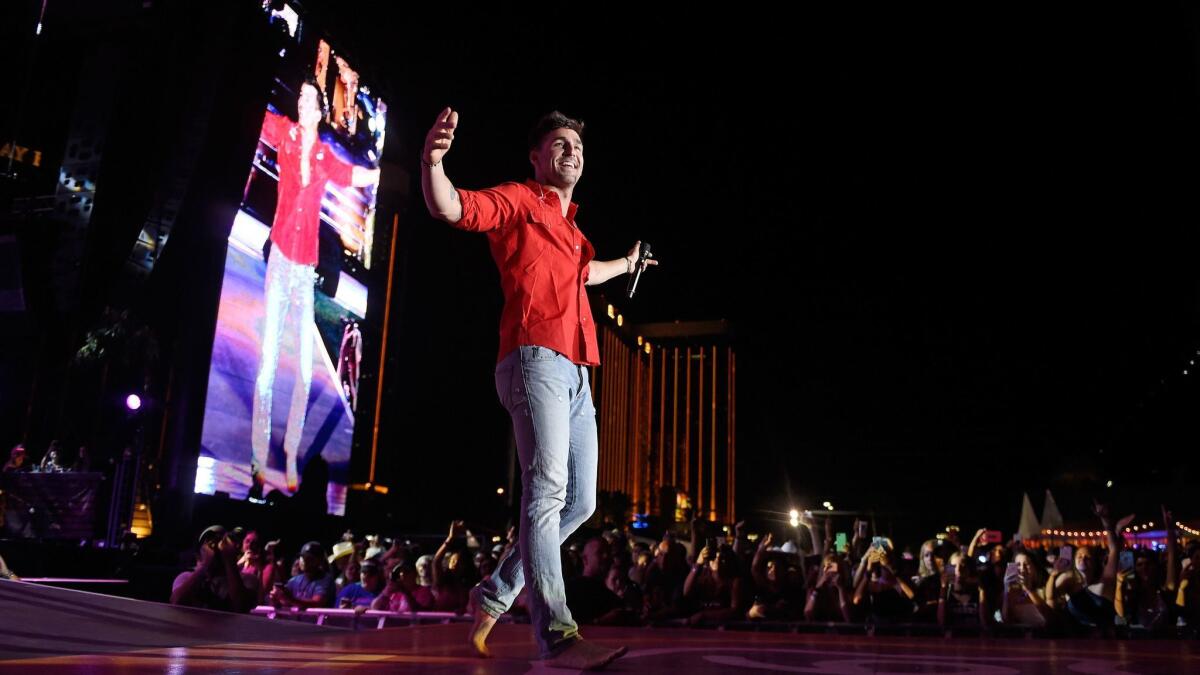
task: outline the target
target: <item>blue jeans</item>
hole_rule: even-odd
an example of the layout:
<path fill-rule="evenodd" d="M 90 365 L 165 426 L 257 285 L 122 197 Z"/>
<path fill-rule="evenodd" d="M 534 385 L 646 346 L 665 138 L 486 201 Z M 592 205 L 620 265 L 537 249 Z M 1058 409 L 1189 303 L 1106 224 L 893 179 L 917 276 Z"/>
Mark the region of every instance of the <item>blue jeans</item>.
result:
<path fill-rule="evenodd" d="M 595 410 L 591 396 L 587 367 L 574 364 L 564 356 L 543 346 L 520 346 L 498 364 L 495 377 L 498 397 L 511 416 L 522 475 L 521 513 L 518 544 L 499 560 L 496 571 L 472 591 L 477 607 L 497 618 L 508 610 L 528 579 L 530 583 L 529 604 L 535 636 L 543 656 L 550 654 L 556 645 L 578 637 L 578 627 L 567 608 L 560 558 L 561 544 L 595 511 L 598 448 Z"/>
<path fill-rule="evenodd" d="M 297 457 L 306 419 L 307 405 L 311 386 L 314 339 L 314 289 L 315 267 L 290 261 L 276 246 L 272 251 L 267 264 L 264 294 L 265 316 L 261 346 L 261 359 L 255 383 L 252 423 L 252 472 L 264 471 L 267 467 L 271 441 L 274 382 L 288 315 L 294 320 L 297 345 L 297 374 L 293 386 L 283 446 L 286 460 L 286 475 L 290 490 L 298 486 Z"/>

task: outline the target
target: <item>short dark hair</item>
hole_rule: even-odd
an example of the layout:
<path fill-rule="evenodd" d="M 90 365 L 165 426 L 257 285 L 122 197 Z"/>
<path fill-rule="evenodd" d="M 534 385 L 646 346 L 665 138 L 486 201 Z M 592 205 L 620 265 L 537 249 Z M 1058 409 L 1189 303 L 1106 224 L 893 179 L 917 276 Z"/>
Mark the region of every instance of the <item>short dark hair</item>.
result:
<path fill-rule="evenodd" d="M 328 117 L 329 113 L 328 106 L 323 84 L 312 74 L 310 73 L 303 76 L 296 88 L 296 96 L 299 96 L 304 85 L 312 86 L 317 92 L 318 105 L 319 105 L 323 118 Z"/>
<path fill-rule="evenodd" d="M 559 111 L 555 110 L 541 117 L 530 131 L 528 137 L 528 150 L 534 150 L 542 141 L 546 135 L 558 129 L 565 128 L 573 130 L 583 139 L 585 124 L 580 120 L 568 117 Z"/>

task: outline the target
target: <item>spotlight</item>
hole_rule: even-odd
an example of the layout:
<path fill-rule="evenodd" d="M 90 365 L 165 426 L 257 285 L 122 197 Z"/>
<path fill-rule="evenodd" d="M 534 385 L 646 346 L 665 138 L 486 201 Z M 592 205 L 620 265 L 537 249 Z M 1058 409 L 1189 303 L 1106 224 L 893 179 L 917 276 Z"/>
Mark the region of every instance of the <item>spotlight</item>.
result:
<path fill-rule="evenodd" d="M 142 400 L 138 394 L 130 394 L 125 398 L 125 403 L 128 410 L 133 411 L 139 410 L 142 406 Z"/>

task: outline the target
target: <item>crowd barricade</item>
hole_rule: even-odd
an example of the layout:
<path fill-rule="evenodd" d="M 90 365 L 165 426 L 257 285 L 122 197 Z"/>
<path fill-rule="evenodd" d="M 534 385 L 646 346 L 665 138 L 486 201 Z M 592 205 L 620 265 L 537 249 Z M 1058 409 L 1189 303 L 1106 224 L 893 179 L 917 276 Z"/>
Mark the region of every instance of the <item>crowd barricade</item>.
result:
<path fill-rule="evenodd" d="M 395 612 L 389 611 L 334 608 L 314 608 L 276 607 L 269 605 L 260 605 L 251 610 L 251 614 L 272 619 L 295 620 L 322 626 L 349 628 L 353 630 L 418 625 L 461 623 L 469 623 L 473 620 L 470 615 L 451 612 L 425 611 L 421 612 Z M 512 618 L 506 615 L 499 620 L 503 623 L 512 622 Z"/>
<path fill-rule="evenodd" d="M 734 621 L 702 626 L 708 629 L 737 631 L 865 636 L 967 638 L 991 637 L 998 638 L 1026 638 L 1059 637 L 1033 627 L 994 625 L 985 630 L 975 626 L 942 627 L 928 623 L 863 623 L 784 621 Z M 292 620 L 324 626 L 356 630 L 434 624 L 471 623 L 471 615 L 451 612 L 400 612 L 330 608 L 310 608 L 306 609 L 261 605 L 252 610 L 251 614 L 271 619 Z M 1114 636 L 1123 639 L 1143 639 L 1155 637 L 1187 637 L 1186 630 L 1172 630 L 1156 633 L 1140 627 L 1118 626 Z M 654 620 L 646 627 L 669 628 L 687 628 L 687 620 L 682 618 Z M 528 623 L 528 617 L 505 615 L 498 620 L 502 623 Z"/>

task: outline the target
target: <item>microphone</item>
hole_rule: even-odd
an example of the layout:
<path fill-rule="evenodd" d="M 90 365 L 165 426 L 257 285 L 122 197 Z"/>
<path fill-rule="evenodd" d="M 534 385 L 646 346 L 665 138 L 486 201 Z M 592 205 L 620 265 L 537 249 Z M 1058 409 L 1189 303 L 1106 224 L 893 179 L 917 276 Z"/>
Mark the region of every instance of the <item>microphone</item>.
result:
<path fill-rule="evenodd" d="M 641 274 L 644 268 L 646 260 L 651 257 L 650 244 L 644 241 L 640 245 L 637 260 L 635 264 L 636 270 L 630 275 L 626 288 L 627 298 L 631 299 L 634 295 Z"/>

